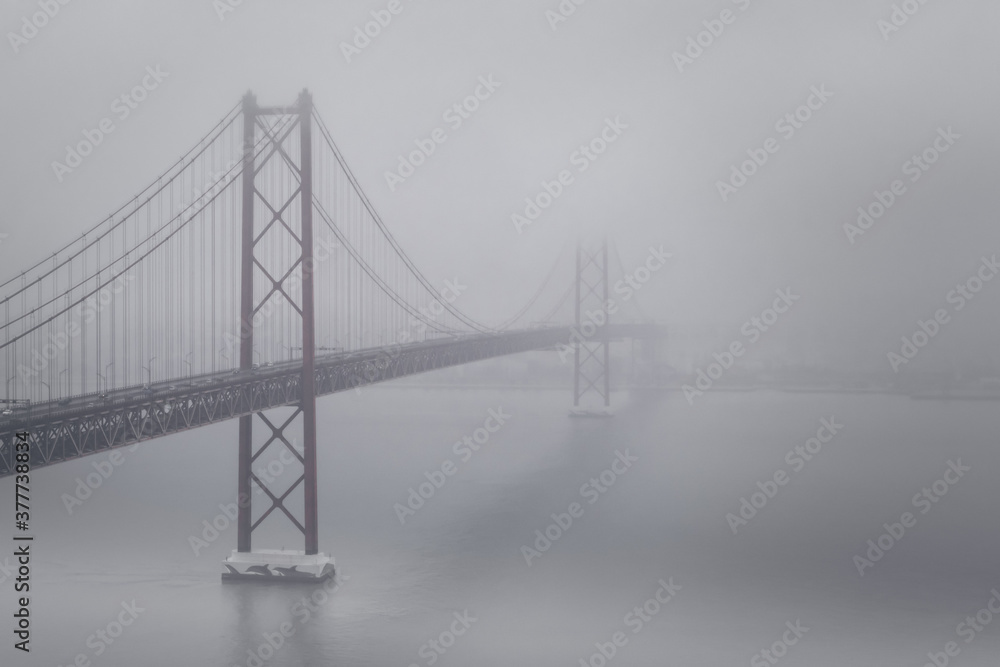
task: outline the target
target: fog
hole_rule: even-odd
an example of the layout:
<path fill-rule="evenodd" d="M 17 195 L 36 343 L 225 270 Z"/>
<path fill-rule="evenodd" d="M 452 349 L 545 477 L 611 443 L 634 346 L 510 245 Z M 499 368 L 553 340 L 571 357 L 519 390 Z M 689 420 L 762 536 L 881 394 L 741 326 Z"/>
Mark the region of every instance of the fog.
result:
<path fill-rule="evenodd" d="M 779 287 L 792 287 L 804 296 L 794 315 L 806 339 L 822 335 L 864 365 L 882 365 L 887 350 L 942 305 L 947 292 L 974 272 L 981 256 L 995 251 L 991 182 L 997 139 L 994 120 L 998 91 L 991 83 L 1000 59 L 1000 48 L 991 37 L 1000 9 L 985 1 L 946 7 L 927 6 L 885 40 L 876 22 L 890 18 L 891 3 L 804 4 L 787 2 L 719 3 L 589 2 L 552 30 L 544 2 L 410 2 L 349 64 L 342 48 L 381 6 L 374 3 L 269 2 L 249 0 L 224 12 L 210 2 L 180 1 L 162 5 L 96 1 L 67 4 L 35 37 L 2 59 L 5 158 L 2 167 L 4 275 L 51 252 L 51 238 L 70 239 L 128 200 L 251 88 L 263 104 L 286 105 L 306 86 L 367 192 L 405 248 L 437 279 L 457 276 L 470 285 L 465 308 L 487 320 L 505 318 L 530 296 L 569 233 L 601 229 L 613 234 L 627 263 L 641 261 L 647 246 L 662 244 L 674 254 L 673 264 L 642 295 L 646 310 L 662 321 L 737 327 Z M 58 183 L 50 163 L 65 158 L 65 148 L 104 116 L 115 98 L 138 83 L 147 65 L 160 65 L 170 76 L 77 170 Z M 620 117 L 629 127 L 618 142 L 534 223 L 519 234 L 510 218 L 569 162 L 571 153 L 598 134 L 606 117 Z M 493 75 L 502 87 L 408 180 L 391 193 L 383 174 L 442 122 L 442 113 L 473 91 L 482 75 Z M 881 219 L 852 245 L 843 227 L 901 175 L 902 164 L 931 144 L 939 127 L 952 127 L 962 139 Z M 989 289 L 920 360 L 930 365 L 997 354 L 997 297 Z M 804 103 L 812 86 L 825 85 L 834 96 L 726 203 L 715 185 L 775 132 L 775 122 Z M 673 56 L 726 7 L 737 17 L 699 58 L 679 72 Z M 2 24 L 15 28 L 34 5 L 26 2 L 6 7 Z"/>
<path fill-rule="evenodd" d="M 16 0 L 1 7 L 0 282 L 5 300 L 23 271 L 45 262 L 147 188 L 251 92 L 262 107 L 292 107 L 304 88 L 375 211 L 432 286 L 462 285 L 455 309 L 489 326 L 511 320 L 551 274 L 551 285 L 518 329 L 525 336 L 547 336 L 540 324 L 574 326 L 571 306 L 547 322 L 541 318 L 574 281 L 573 252 L 610 243 L 608 290 L 629 302 L 611 322 L 654 324 L 663 335 L 654 345 L 631 329 L 612 345 L 608 403 L 621 412 L 616 420 L 564 420 L 574 379 L 569 346 L 533 337 L 513 356 L 491 353 L 419 376 L 321 399 L 319 435 L 321 500 L 322 550 L 338 557 L 357 582 L 297 646 L 272 664 L 404 664 L 450 615 L 473 603 L 484 613 L 481 638 L 467 644 L 465 658 L 572 664 L 618 626 L 595 621 L 602 605 L 586 600 L 582 581 L 634 557 L 635 571 L 599 587 L 623 605 L 671 570 L 706 583 L 739 568 L 731 607 L 720 583 L 677 614 L 661 643 L 633 655 L 634 664 L 747 662 L 773 633 L 746 625 L 757 588 L 778 629 L 792 600 L 826 623 L 809 664 L 844 664 L 837 643 L 864 630 L 854 664 L 913 664 L 949 639 L 962 614 L 988 598 L 992 545 L 979 542 L 993 491 L 987 473 L 947 511 L 951 525 L 928 525 L 900 559 L 856 580 L 850 558 L 957 454 L 989 463 L 990 418 L 1000 394 L 1000 234 L 997 216 L 1000 3 L 992 2 L 725 0 L 369 0 L 349 3 L 314 0 Z M 83 565 L 49 552 L 32 567 L 46 587 L 37 626 L 45 659 L 70 662 L 91 629 L 71 607 L 101 594 L 109 609 L 139 590 L 177 618 L 198 594 L 210 597 L 197 628 L 169 625 L 171 632 L 193 632 L 188 651 L 215 664 L 239 664 L 293 598 L 220 588 L 216 564 L 236 547 L 235 529 L 200 560 L 187 547 L 190 532 L 236 496 L 236 420 L 207 429 L 166 428 L 108 480 L 101 500 L 64 513 L 65 492 L 93 472 L 98 455 L 56 454 L 60 467 L 32 473 L 42 517 L 62 554 L 81 547 Z M 12 348 L 11 337 L 37 325 L 23 294 L 0 302 L 0 370 L 7 372 L 0 445 L 13 447 L 14 427 L 41 432 L 76 410 L 132 409 L 158 392 L 212 393 L 152 365 L 242 380 L 234 353 L 217 363 L 222 330 L 238 330 L 238 294 L 206 316 L 209 293 L 193 283 L 225 266 L 235 286 L 239 239 L 233 237 L 228 257 L 204 271 L 203 251 L 162 269 L 197 300 L 184 360 L 149 346 L 122 373 L 115 366 L 135 342 L 79 340 L 30 387 L 21 367 L 63 321 Z M 594 534 L 575 533 L 575 559 L 524 580 L 517 548 L 575 493 L 578 474 L 597 474 L 615 448 L 630 446 L 661 465 L 627 494 L 632 519 L 603 499 Z M 853 417 L 838 464 L 813 463 L 793 493 L 820 493 L 783 509 L 790 522 L 765 529 L 732 554 L 723 514 L 740 505 L 730 486 L 750 490 L 831 411 Z M 460 483 L 464 499 L 420 516 L 431 532 L 396 533 L 393 504 L 496 405 L 517 406 L 526 421 L 496 438 L 507 447 Z M 562 639 L 581 646 L 575 653 L 517 625 L 534 580 L 539 587 L 528 617 L 560 612 Z M 297 323 L 253 358 L 253 373 L 294 360 L 304 344 Z M 721 615 L 735 628 L 726 641 L 676 648 L 678 629 Z M 360 354 L 395 331 L 339 339 L 340 327 L 317 337 L 318 350 Z M 342 248 L 328 269 L 322 316 L 335 322 L 340 302 Z M 139 340 L 184 315 L 178 306 L 118 335 Z M 124 513 L 130 504 L 161 513 L 162 531 Z M 132 664 L 144 655 L 139 637 L 107 664 Z M 49 406 L 47 416 L 5 408 L 26 397 Z M 197 470 L 165 454 L 171 443 L 192 459 L 210 451 Z M 67 281 L 97 270 L 86 255 L 67 271 Z M 176 505 L 161 499 L 174 475 L 185 495 Z M 123 548 L 105 570 L 99 558 L 105 543 Z M 324 202 L 361 203 L 331 186 Z M 60 291 L 58 277 L 38 287 L 38 300 Z M 62 379 L 76 364 L 93 385 Z M 497 631 L 523 633 L 524 647 L 506 643 Z M 372 294 L 345 287 L 360 309 Z M 139 291 L 117 303 L 136 304 L 154 293 Z M 69 404 L 73 386 L 93 402 Z M 65 647 L 50 628 L 71 627 Z M 63 607 L 52 590 L 74 588 Z M 759 420 L 746 434 L 729 423 Z M 947 608 L 925 601 L 940 589 Z"/>

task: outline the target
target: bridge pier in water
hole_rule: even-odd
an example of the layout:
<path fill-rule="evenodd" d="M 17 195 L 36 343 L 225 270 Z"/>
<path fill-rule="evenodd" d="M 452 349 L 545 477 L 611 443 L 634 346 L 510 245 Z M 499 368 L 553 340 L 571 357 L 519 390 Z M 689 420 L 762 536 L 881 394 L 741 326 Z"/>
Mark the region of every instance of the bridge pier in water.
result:
<path fill-rule="evenodd" d="M 614 309 L 609 296 L 608 273 L 608 245 L 606 236 L 596 248 L 589 248 L 578 242 L 576 254 L 575 301 L 575 319 L 576 325 L 573 339 L 574 359 L 574 399 L 570 415 L 576 417 L 612 417 L 610 402 L 610 341 L 606 330 Z"/>
<path fill-rule="evenodd" d="M 240 361 L 240 372 L 249 374 L 253 371 L 254 319 L 265 303 L 281 294 L 290 302 L 301 318 L 302 340 L 302 365 L 299 402 L 293 414 L 277 426 L 260 411 L 239 417 L 237 549 L 224 562 L 223 580 L 319 582 L 334 576 L 334 559 L 319 552 L 316 433 L 315 320 L 313 238 L 312 97 L 305 89 L 293 108 L 262 108 L 250 92 L 243 99 L 243 132 Z M 289 286 L 296 272 L 290 270 L 276 280 L 255 255 L 256 245 L 279 223 L 302 252 L 293 266 L 298 266 L 301 278 L 301 298 L 298 306 L 293 303 Z M 252 465 L 268 448 L 279 444 L 289 450 L 302 466 L 302 475 L 283 492 L 269 488 L 268 483 L 253 472 Z M 304 535 L 303 551 L 252 549 L 252 532 L 277 509 Z M 280 160 L 300 184 L 287 200 L 270 202 L 254 182 L 267 162 Z M 256 143 L 259 119 L 268 116 L 292 116 L 292 125 L 279 138 L 271 137 L 272 151 L 258 163 L 254 151 Z M 299 485 L 303 487 L 303 519 L 301 523 L 284 503 Z M 271 504 L 257 519 L 253 520 L 252 503 L 254 484 L 262 490 Z M 255 417 L 270 429 L 270 435 L 262 446 L 254 452 L 253 429 Z M 300 454 L 285 433 L 300 416 L 302 424 L 303 448 Z M 255 265 L 271 284 L 271 289 L 258 301 L 254 288 Z M 295 124 L 298 128 L 299 146 L 297 166 L 284 146 Z M 270 220 L 256 220 L 254 213 L 258 197 L 268 210 Z M 298 205 L 299 235 L 295 236 L 293 216 Z"/>

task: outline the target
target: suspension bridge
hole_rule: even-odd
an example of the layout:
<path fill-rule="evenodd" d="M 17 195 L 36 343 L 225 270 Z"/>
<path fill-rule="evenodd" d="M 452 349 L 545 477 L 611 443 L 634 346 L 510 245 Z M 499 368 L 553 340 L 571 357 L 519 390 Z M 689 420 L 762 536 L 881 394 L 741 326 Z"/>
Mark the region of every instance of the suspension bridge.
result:
<path fill-rule="evenodd" d="M 491 326 L 475 320 L 456 306 L 461 286 L 435 287 L 398 243 L 353 174 L 306 90 L 291 107 L 264 107 L 249 93 L 180 159 L 125 205 L 47 258 L 0 284 L 0 368 L 7 383 L 0 411 L 0 477 L 14 475 L 17 434 L 27 433 L 31 468 L 42 467 L 229 420 L 239 420 L 236 463 L 238 482 L 237 548 L 225 563 L 224 579 L 317 580 L 333 575 L 333 560 L 319 551 L 316 452 L 316 397 L 429 371 L 532 350 L 558 350 L 574 358 L 574 408 L 601 411 L 610 407 L 610 342 L 630 338 L 651 345 L 665 333 L 652 322 L 611 323 L 608 242 L 577 246 L 571 283 L 548 304 L 561 261 L 557 260 L 536 293 L 507 321 Z M 254 550 L 251 537 L 262 522 L 277 511 L 304 535 L 303 551 Z M 251 469 L 269 448 L 287 448 L 301 465 L 302 475 L 287 489 L 274 489 Z M 262 490 L 266 506 L 255 511 L 250 498 Z M 288 508 L 293 491 L 302 498 L 301 513 Z M 301 434 L 302 447 L 292 446 L 290 428 Z"/>

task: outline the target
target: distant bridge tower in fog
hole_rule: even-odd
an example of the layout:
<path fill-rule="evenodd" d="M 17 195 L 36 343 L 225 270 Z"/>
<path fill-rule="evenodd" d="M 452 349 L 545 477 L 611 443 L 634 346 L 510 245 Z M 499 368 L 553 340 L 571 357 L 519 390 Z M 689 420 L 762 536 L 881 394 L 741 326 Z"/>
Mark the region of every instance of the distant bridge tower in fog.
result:
<path fill-rule="evenodd" d="M 574 369 L 574 414 L 610 414 L 610 342 L 605 337 L 596 335 L 598 328 L 606 326 L 610 321 L 608 273 L 608 245 L 605 237 L 598 248 L 588 249 L 578 243 L 576 251 L 575 308 Z M 593 396 L 602 403 L 601 412 L 588 407 L 585 401 Z"/>

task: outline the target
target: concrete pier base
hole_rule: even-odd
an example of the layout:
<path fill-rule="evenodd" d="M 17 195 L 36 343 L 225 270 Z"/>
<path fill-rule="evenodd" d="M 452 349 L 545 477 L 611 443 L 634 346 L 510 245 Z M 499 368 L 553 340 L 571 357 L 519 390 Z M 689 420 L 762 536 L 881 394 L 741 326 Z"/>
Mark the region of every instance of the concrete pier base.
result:
<path fill-rule="evenodd" d="M 569 416 L 571 417 L 588 418 L 605 418 L 614 416 L 613 411 L 609 408 L 602 407 L 588 408 L 575 407 L 570 409 Z"/>
<path fill-rule="evenodd" d="M 335 575 L 334 559 L 324 554 L 307 555 L 302 551 L 276 550 L 262 550 L 250 552 L 233 551 L 229 557 L 222 562 L 226 570 L 222 575 L 223 582 L 246 581 L 269 583 L 320 583 Z"/>

